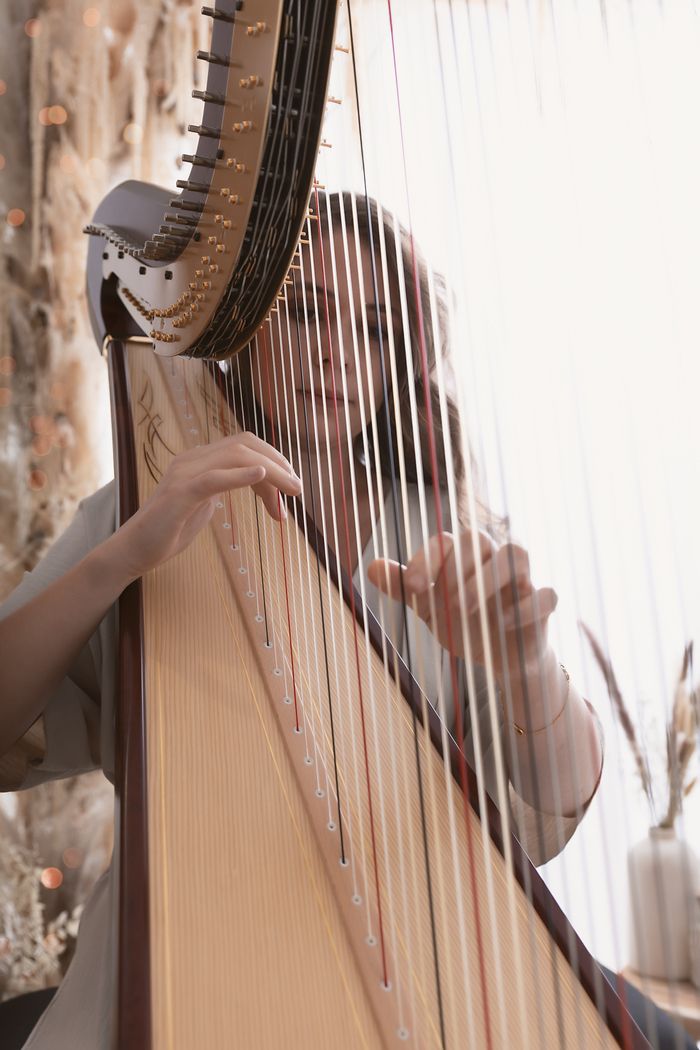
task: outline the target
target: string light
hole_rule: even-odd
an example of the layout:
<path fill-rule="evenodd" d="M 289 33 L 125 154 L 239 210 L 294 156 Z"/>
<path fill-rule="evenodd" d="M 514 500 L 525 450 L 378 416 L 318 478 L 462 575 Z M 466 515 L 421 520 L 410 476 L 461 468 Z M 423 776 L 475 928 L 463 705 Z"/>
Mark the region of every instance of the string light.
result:
<path fill-rule="evenodd" d="M 44 126 L 48 126 L 55 125 L 59 126 L 65 124 L 68 118 L 67 110 L 61 105 L 54 105 L 42 107 L 39 111 L 38 116 L 39 122 Z"/>
<path fill-rule="evenodd" d="M 55 125 L 61 125 L 67 122 L 68 115 L 66 109 L 60 105 L 52 105 L 48 111 L 49 122 Z"/>
<path fill-rule="evenodd" d="M 6 220 L 9 225 L 16 228 L 22 226 L 26 218 L 25 212 L 19 208 L 12 208 L 7 213 Z"/>
<path fill-rule="evenodd" d="M 40 878 L 42 885 L 47 889 L 53 890 L 59 888 L 63 881 L 63 875 L 59 868 L 53 867 L 48 867 L 42 871 Z"/>
<path fill-rule="evenodd" d="M 24 26 L 24 30 L 27 36 L 31 38 L 36 38 L 40 35 L 42 28 L 40 20 L 35 18 L 33 18 L 26 21 Z"/>
<path fill-rule="evenodd" d="M 123 137 L 126 142 L 132 145 L 139 145 L 143 140 L 143 128 L 139 125 L 135 123 L 130 123 L 125 126 L 123 133 Z"/>

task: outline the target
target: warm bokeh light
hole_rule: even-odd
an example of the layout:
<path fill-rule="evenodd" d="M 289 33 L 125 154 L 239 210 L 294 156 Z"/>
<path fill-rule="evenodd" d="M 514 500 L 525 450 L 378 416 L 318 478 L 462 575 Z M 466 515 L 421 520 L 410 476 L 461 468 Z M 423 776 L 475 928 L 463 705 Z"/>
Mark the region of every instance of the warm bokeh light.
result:
<path fill-rule="evenodd" d="M 8 407 L 11 403 L 12 397 L 12 393 L 10 389 L 5 387 L 0 387 L 0 408 Z"/>
<path fill-rule="evenodd" d="M 74 847 L 68 847 L 63 851 L 62 858 L 65 866 L 70 869 L 77 869 L 83 862 L 84 856 L 83 851 Z"/>
<path fill-rule="evenodd" d="M 51 126 L 51 121 L 49 113 L 49 107 L 42 107 L 39 111 L 38 115 L 38 119 L 40 123 L 44 126 Z"/>
<path fill-rule="evenodd" d="M 139 145 L 143 140 L 143 128 L 139 125 L 135 123 L 130 123 L 125 126 L 123 133 L 123 137 L 126 142 L 132 145 Z"/>
<path fill-rule="evenodd" d="M 33 439 L 31 447 L 34 454 L 40 457 L 47 455 L 52 450 L 52 442 L 50 437 L 46 435 L 38 435 Z"/>
<path fill-rule="evenodd" d="M 93 28 L 99 25 L 101 18 L 101 14 L 98 8 L 93 7 L 89 7 L 84 10 L 82 18 L 84 25 L 90 28 Z"/>
<path fill-rule="evenodd" d="M 0 80 L 0 96 L 4 95 L 6 93 L 7 89 L 7 85 L 5 81 L 4 80 Z"/>
<path fill-rule="evenodd" d="M 43 470 L 35 469 L 30 472 L 27 484 L 30 489 L 34 491 L 40 490 L 46 486 L 48 479 L 46 474 Z"/>
<path fill-rule="evenodd" d="M 13 208 L 8 211 L 6 218 L 7 224 L 13 227 L 18 227 L 22 226 L 26 218 L 26 213 L 21 209 L 17 208 Z"/>
<path fill-rule="evenodd" d="M 30 426 L 33 432 L 38 435 L 50 433 L 53 428 L 53 422 L 49 417 L 42 415 L 36 415 L 30 418 Z"/>
<path fill-rule="evenodd" d="M 75 158 L 69 154 L 62 154 L 59 160 L 59 166 L 61 171 L 67 174 L 73 174 L 76 170 L 76 165 Z"/>
<path fill-rule="evenodd" d="M 40 879 L 43 886 L 47 889 L 53 890 L 59 888 L 63 881 L 63 875 L 59 868 L 49 867 L 42 871 Z"/>
<path fill-rule="evenodd" d="M 16 362 L 13 356 L 9 355 L 0 357 L 0 375 L 10 375 L 16 371 Z"/>
<path fill-rule="evenodd" d="M 98 157 L 92 157 L 87 162 L 86 166 L 88 173 L 92 178 L 99 179 L 104 177 L 105 173 L 105 163 Z"/>
<path fill-rule="evenodd" d="M 39 36 L 42 28 L 40 20 L 36 18 L 31 18 L 25 24 L 24 29 L 26 34 L 31 38 L 35 38 Z"/>
<path fill-rule="evenodd" d="M 52 105 L 49 109 L 48 114 L 50 122 L 56 125 L 62 125 L 67 121 L 68 117 L 66 109 L 61 105 Z"/>

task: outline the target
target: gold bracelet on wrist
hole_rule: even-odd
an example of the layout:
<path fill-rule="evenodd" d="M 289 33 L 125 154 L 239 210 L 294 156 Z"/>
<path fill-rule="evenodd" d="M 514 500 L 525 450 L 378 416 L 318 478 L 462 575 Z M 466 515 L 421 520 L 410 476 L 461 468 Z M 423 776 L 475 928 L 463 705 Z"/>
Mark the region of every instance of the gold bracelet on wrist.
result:
<path fill-rule="evenodd" d="M 561 717 L 567 706 L 570 695 L 570 675 L 564 665 L 560 663 L 561 669 L 566 679 L 566 695 L 560 711 L 551 722 L 535 730 L 529 730 L 521 726 L 513 720 L 512 724 L 514 729 L 519 736 L 523 736 L 527 733 L 530 735 L 535 735 L 544 731 L 552 727 Z"/>

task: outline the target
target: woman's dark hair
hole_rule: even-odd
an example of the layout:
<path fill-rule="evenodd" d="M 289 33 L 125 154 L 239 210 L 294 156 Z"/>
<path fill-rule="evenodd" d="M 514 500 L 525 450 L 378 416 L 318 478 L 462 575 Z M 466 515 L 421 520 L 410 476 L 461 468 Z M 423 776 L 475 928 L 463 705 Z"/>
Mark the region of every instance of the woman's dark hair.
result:
<path fill-rule="evenodd" d="M 428 264 L 409 233 L 389 212 L 382 210 L 380 240 L 380 212 L 375 200 L 347 192 L 327 194 L 318 193 L 319 215 L 314 227 L 317 236 L 327 237 L 329 233 L 328 211 L 335 231 L 339 231 L 342 215 L 350 237 L 356 233 L 371 253 L 378 300 L 383 300 L 382 240 L 392 303 L 398 305 L 401 276 L 405 282 L 405 301 L 407 324 L 410 340 L 410 369 L 403 324 L 395 327 L 394 342 L 399 387 L 390 407 L 384 398 L 377 411 L 374 432 L 379 445 L 378 458 L 384 476 L 390 477 L 391 463 L 398 471 L 399 429 L 394 418 L 393 404 L 398 404 L 401 418 L 400 436 L 407 482 L 418 482 L 417 462 L 420 457 L 424 483 L 447 489 L 446 443 L 449 439 L 452 461 L 452 469 L 460 504 L 460 518 L 466 519 L 464 500 L 465 465 L 462 449 L 461 428 L 457 406 L 448 392 L 444 392 L 446 410 L 444 424 L 436 375 L 438 355 L 449 369 L 448 303 L 445 282 L 439 275 L 433 274 L 431 295 Z M 255 380 L 250 372 L 249 355 L 243 354 L 240 368 L 246 426 L 251 426 Z M 494 534 L 498 531 L 498 520 L 477 500 L 480 524 Z M 412 419 L 410 387 L 416 392 L 417 428 Z M 430 433 L 432 429 L 438 477 L 433 478 Z M 362 437 L 357 440 L 356 453 L 361 457 Z M 370 445 L 374 436 L 371 430 L 366 436 Z M 475 475 L 475 463 L 471 457 L 470 464 Z"/>

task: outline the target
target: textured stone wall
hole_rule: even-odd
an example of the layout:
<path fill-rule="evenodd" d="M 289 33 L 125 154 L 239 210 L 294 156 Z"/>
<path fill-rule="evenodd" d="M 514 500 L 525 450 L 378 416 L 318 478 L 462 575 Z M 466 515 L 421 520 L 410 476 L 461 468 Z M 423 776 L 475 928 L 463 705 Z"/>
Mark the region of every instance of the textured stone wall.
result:
<path fill-rule="evenodd" d="M 106 368 L 90 331 L 83 290 L 87 239 L 81 231 L 106 191 L 124 178 L 140 178 L 175 188 L 179 153 L 190 149 L 183 129 L 200 115 L 189 94 L 197 79 L 196 49 L 207 48 L 205 19 L 191 0 L 2 0 L 0 16 L 0 264 L 0 601 L 35 564 L 71 518 L 78 500 L 95 490 L 111 474 L 111 436 Z M 99 773 L 0 798 L 0 998 L 58 982 L 71 956 L 82 903 L 111 854 L 111 788 Z"/>

